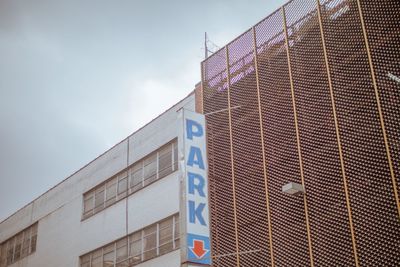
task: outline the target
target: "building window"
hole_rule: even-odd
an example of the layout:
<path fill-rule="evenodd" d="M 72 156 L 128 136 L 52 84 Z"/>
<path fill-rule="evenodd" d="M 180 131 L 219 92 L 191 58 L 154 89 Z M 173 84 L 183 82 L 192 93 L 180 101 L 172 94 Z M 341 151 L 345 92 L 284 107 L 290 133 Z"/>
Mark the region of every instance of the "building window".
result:
<path fill-rule="evenodd" d="M 144 158 L 136 162 L 120 173 L 114 176 L 87 192 L 83 196 L 83 220 L 97 213 L 118 201 L 148 185 L 170 174 L 178 169 L 177 141 L 175 140 L 163 146 L 157 150 L 151 153 Z"/>
<path fill-rule="evenodd" d="M 127 266 L 126 262 L 128 257 L 128 238 L 124 237 L 126 238 L 120 239 L 120 240 L 116 242 L 116 261 L 117 265 L 115 266 Z"/>
<path fill-rule="evenodd" d="M 143 256 L 144 260 L 150 259 L 155 257 L 156 255 L 157 257 L 157 239 L 158 233 L 157 228 L 158 224 L 145 228 L 143 231 L 143 248 L 144 246 L 143 252 Z"/>
<path fill-rule="evenodd" d="M 98 187 L 95 191 L 95 196 L 94 213 L 95 213 L 103 209 L 104 209 L 105 199 L 105 189 L 104 185 L 100 187 Z"/>
<path fill-rule="evenodd" d="M 38 223 L 36 223 L 10 238 L 1 244 L 0 245 L 0 267 L 4 267 L 10 265 L 19 260 L 35 252 L 36 248 L 37 235 Z"/>
<path fill-rule="evenodd" d="M 81 267 L 90 267 L 91 263 L 90 264 L 91 256 L 92 255 L 88 254 L 86 255 L 81 257 L 80 262 L 81 260 Z"/>
<path fill-rule="evenodd" d="M 118 177 L 114 177 L 113 179 L 109 180 L 106 184 L 106 195 L 105 206 L 107 207 L 111 205 L 116 202 L 117 189 Z"/>
<path fill-rule="evenodd" d="M 95 267 L 99 266 L 106 267 L 122 267 L 133 266 L 145 261 L 167 253 L 179 248 L 179 215 L 177 214 L 165 219 L 133 233 L 112 243 L 84 255 L 80 257 L 80 267 Z"/>
<path fill-rule="evenodd" d="M 130 170 L 130 191 L 133 192 L 137 191 L 138 190 L 143 187 L 143 162 L 141 161 L 139 162 L 134 164 Z"/>
<path fill-rule="evenodd" d="M 142 231 L 138 231 L 140 232 L 133 233 L 129 238 L 129 243 L 130 241 L 129 248 L 129 252 L 130 264 L 137 264 L 141 262 L 143 260 L 142 255 Z"/>
<path fill-rule="evenodd" d="M 99 250 L 95 250 L 97 251 L 93 252 L 91 265 L 93 267 L 102 267 L 102 263 L 103 263 L 102 259 L 103 255 L 102 256 L 102 251 L 101 249 Z"/>
<path fill-rule="evenodd" d="M 173 155 L 173 147 L 169 146 L 166 146 L 158 151 L 158 171 L 159 177 L 163 177 L 167 175 L 172 172 L 174 167 L 173 160 L 174 160 Z"/>
<path fill-rule="evenodd" d="M 143 175 L 144 185 L 148 185 L 149 184 L 157 179 L 157 173 L 158 175 L 157 168 L 157 153 L 154 153 L 144 159 L 143 164 Z"/>
<path fill-rule="evenodd" d="M 125 171 L 119 175 L 118 178 L 118 197 L 121 198 L 126 196 L 128 188 L 128 173 L 129 172 Z"/>
<path fill-rule="evenodd" d="M 115 252 L 115 247 L 114 243 L 103 248 L 103 267 L 113 267 L 115 264 L 114 254 Z"/>
<path fill-rule="evenodd" d="M 159 229 L 158 234 L 159 232 L 159 254 L 162 255 L 174 249 L 173 242 L 174 244 L 173 231 L 174 225 L 173 218 L 169 218 L 159 223 Z"/>

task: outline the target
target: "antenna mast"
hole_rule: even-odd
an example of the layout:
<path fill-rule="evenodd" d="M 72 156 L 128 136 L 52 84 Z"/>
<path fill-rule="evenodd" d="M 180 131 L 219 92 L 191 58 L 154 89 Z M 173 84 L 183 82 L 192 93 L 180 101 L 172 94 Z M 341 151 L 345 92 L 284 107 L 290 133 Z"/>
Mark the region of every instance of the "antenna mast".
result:
<path fill-rule="evenodd" d="M 205 32 L 204 46 L 205 52 L 205 59 L 207 59 L 208 55 L 207 39 L 207 32 Z"/>
<path fill-rule="evenodd" d="M 205 32 L 204 39 L 204 45 L 205 55 L 205 59 L 207 59 L 209 55 L 209 51 L 211 55 L 212 54 L 216 51 L 220 49 L 218 46 L 208 39 L 207 32 Z M 209 44 L 211 45 L 211 49 L 209 48 Z"/>

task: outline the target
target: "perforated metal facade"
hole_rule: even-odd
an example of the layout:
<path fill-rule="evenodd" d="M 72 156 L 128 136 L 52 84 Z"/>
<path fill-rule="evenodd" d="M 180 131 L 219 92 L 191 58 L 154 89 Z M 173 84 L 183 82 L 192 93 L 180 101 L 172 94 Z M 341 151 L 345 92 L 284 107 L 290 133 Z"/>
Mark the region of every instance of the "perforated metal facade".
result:
<path fill-rule="evenodd" d="M 207 119 L 213 266 L 400 266 L 400 204 L 399 200 L 400 160 L 400 2 L 396 0 L 379 1 L 365 0 L 293 0 L 260 22 L 207 59 L 202 63 L 203 111 Z M 305 186 L 306 194 L 300 197 L 282 194 L 282 186 L 289 182 L 297 182 Z"/>

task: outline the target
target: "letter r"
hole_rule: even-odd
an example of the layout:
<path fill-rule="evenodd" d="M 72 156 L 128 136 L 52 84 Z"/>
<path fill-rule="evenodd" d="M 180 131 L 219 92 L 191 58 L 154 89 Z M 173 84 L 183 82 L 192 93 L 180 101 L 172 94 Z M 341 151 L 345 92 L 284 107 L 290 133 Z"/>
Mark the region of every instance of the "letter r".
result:
<path fill-rule="evenodd" d="M 195 189 L 196 189 L 199 195 L 203 197 L 205 197 L 204 188 L 205 184 L 205 180 L 204 179 L 201 175 L 189 172 L 188 171 L 189 193 L 194 195 L 195 193 Z M 197 184 L 196 182 L 197 180 Z"/>

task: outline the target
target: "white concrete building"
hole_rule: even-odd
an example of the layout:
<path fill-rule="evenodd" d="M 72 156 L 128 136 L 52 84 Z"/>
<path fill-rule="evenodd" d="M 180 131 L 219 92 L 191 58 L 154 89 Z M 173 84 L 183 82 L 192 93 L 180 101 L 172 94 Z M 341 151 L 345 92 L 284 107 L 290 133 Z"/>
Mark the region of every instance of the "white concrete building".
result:
<path fill-rule="evenodd" d="M 179 109 L 195 110 L 195 95 L 192 93 L 174 106 L 57 185 L 0 223 L 0 267 L 8 266 L 17 267 L 67 267 L 132 266 L 147 267 L 152 266 L 175 267 L 185 262 L 185 250 L 182 246 L 185 228 L 182 221 L 185 216 L 180 216 L 185 207 L 182 203 L 182 195 L 184 183 L 178 162 Z"/>

